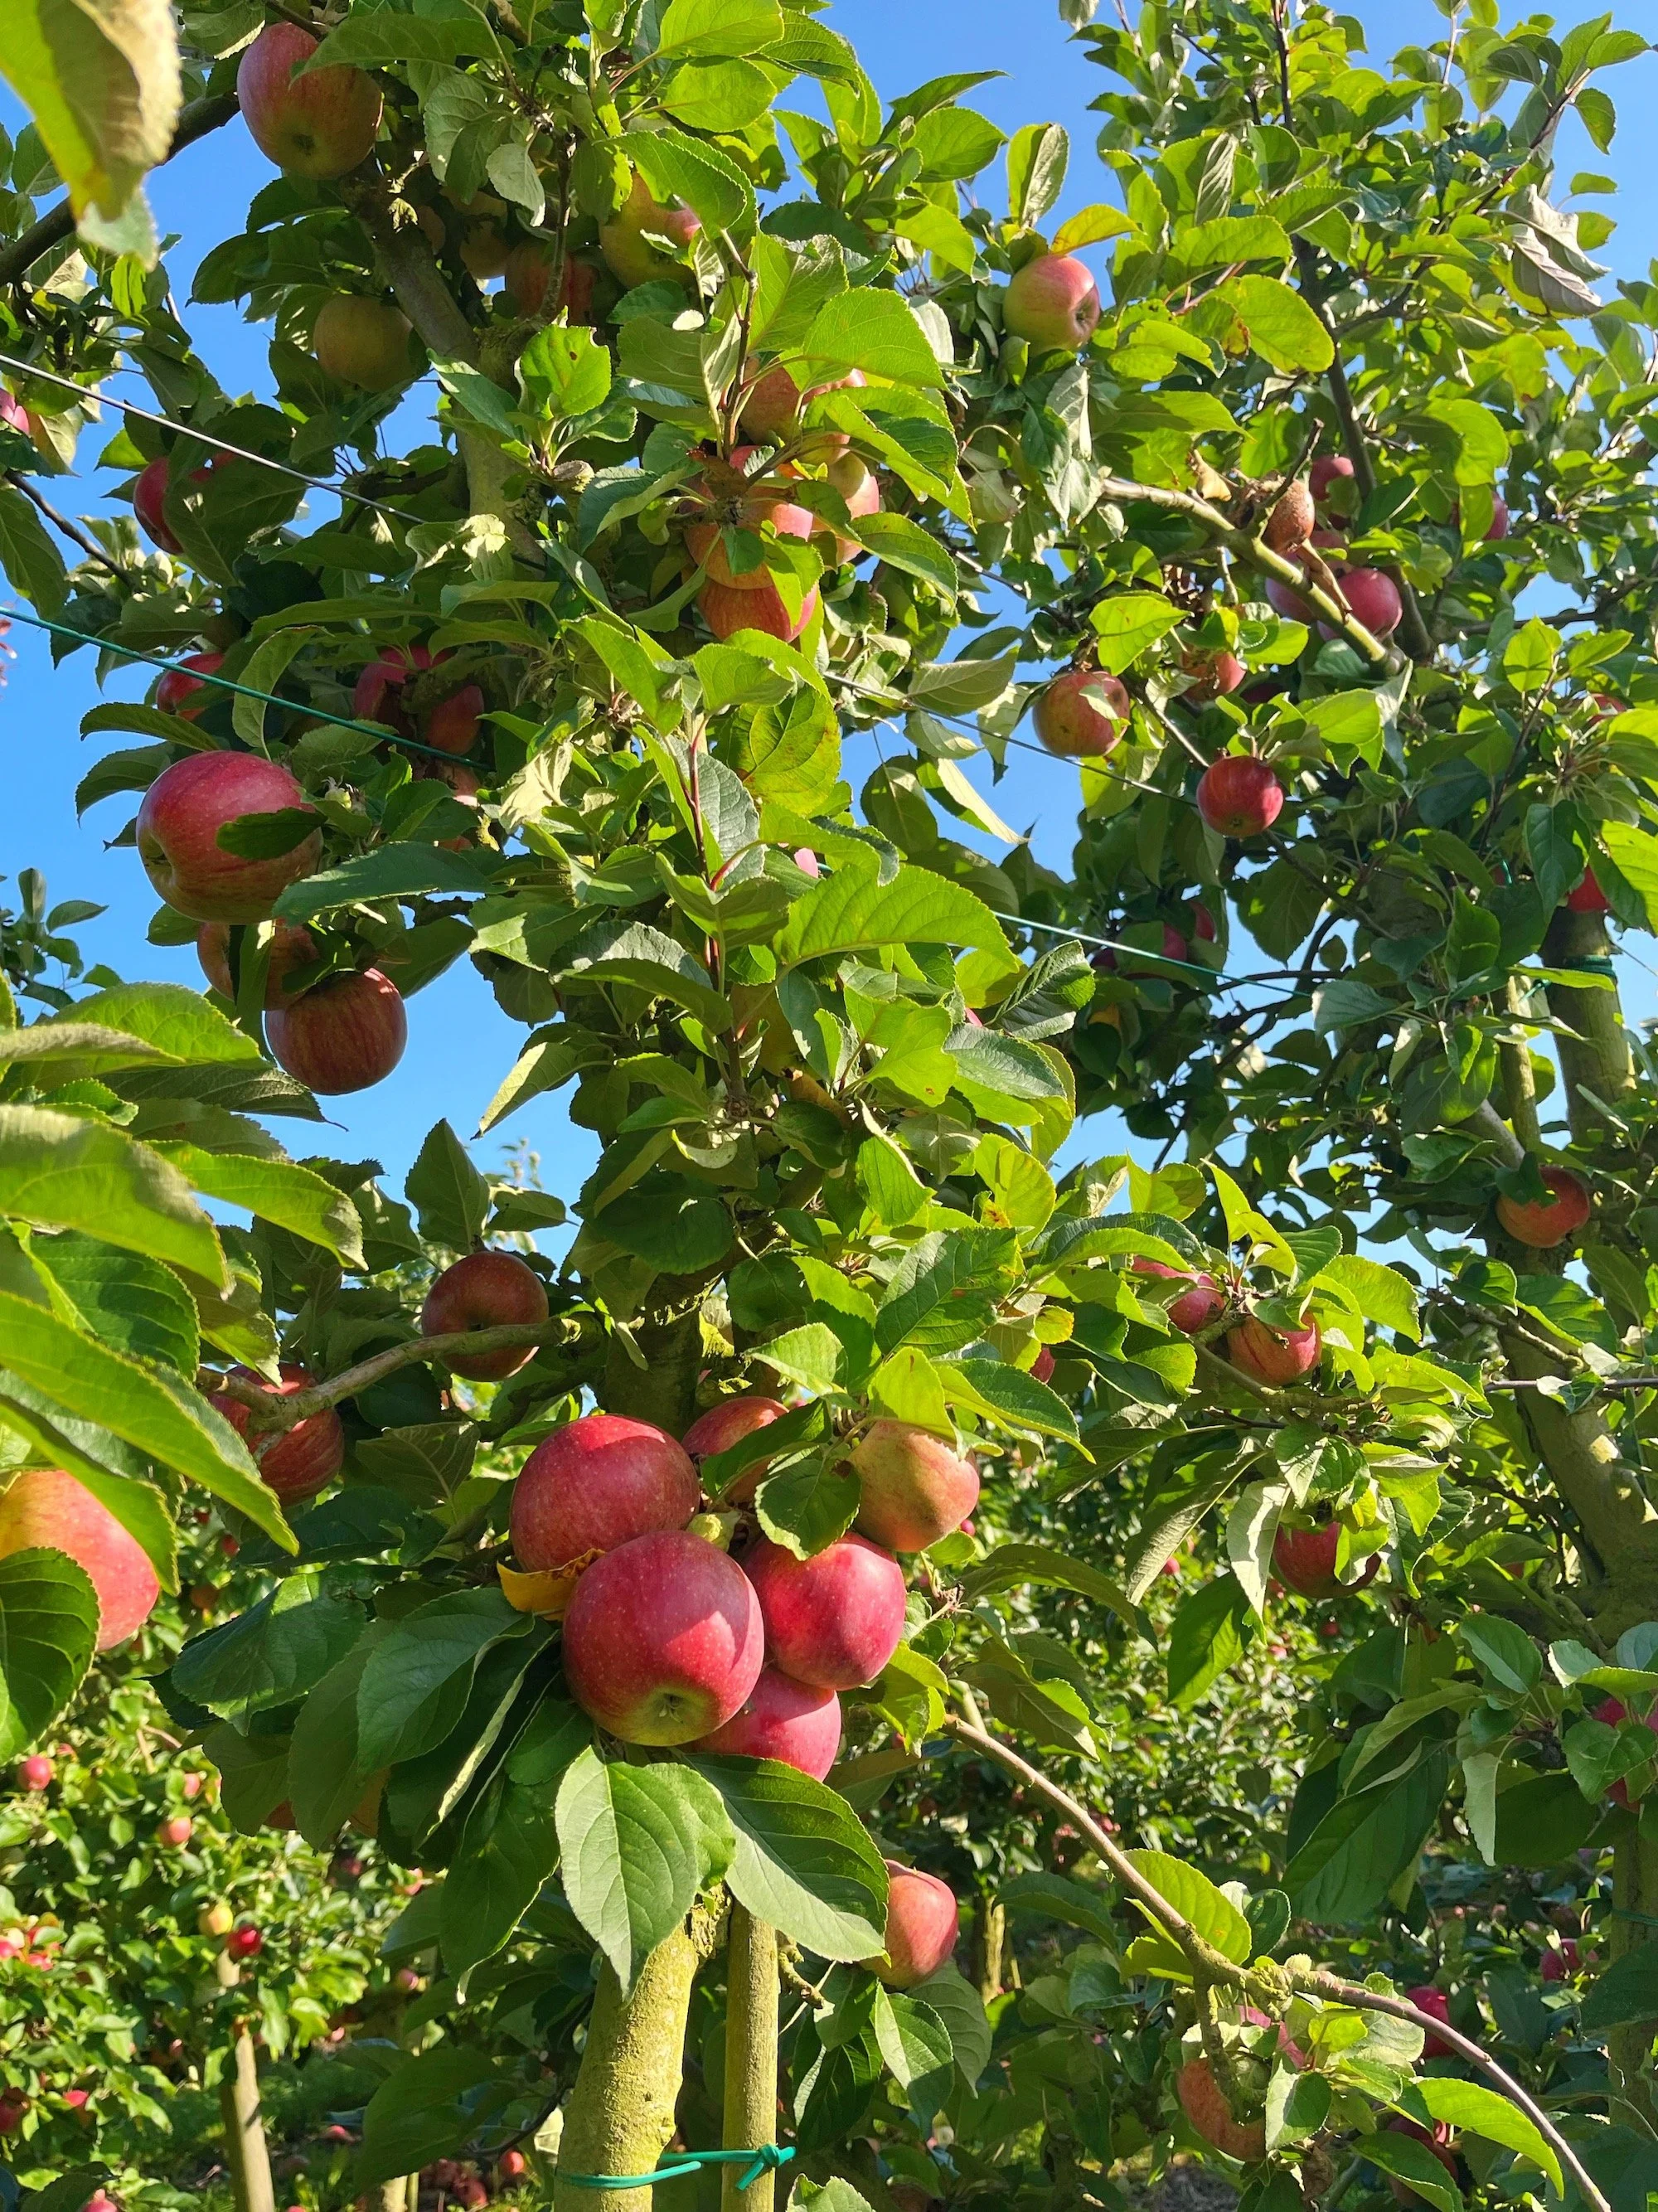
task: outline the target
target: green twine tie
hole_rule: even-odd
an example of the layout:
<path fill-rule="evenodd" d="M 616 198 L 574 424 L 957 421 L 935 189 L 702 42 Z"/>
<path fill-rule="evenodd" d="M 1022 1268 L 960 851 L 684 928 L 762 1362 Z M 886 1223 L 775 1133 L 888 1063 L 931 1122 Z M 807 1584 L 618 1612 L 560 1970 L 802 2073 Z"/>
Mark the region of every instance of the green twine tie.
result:
<path fill-rule="evenodd" d="M 579 2187 L 599 2190 L 623 2190 L 651 2186 L 693 2174 L 705 2167 L 750 2161 L 746 2171 L 737 2179 L 738 2191 L 746 2191 L 763 2172 L 774 2172 L 794 2157 L 794 2148 L 769 2142 L 751 2149 L 711 2150 L 671 2154 L 669 2161 L 647 2173 L 628 2176 L 592 2175 L 558 2170 L 555 2180 Z"/>

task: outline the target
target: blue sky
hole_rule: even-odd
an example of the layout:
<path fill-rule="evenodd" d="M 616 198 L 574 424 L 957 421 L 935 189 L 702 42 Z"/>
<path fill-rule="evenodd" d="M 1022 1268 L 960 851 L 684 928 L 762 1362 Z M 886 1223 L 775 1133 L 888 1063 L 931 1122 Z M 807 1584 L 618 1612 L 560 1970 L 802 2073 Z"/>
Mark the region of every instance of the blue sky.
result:
<path fill-rule="evenodd" d="M 0 693 L 0 757 L 5 764 L 9 828 L 0 842 L 0 901 L 14 904 L 16 872 L 33 864 L 46 873 L 52 897 L 101 899 L 108 914 L 78 931 L 87 953 L 128 975 L 200 981 L 193 954 L 149 948 L 142 939 L 154 903 L 135 854 L 103 848 L 125 818 L 119 799 L 104 803 L 77 827 L 72 793 L 94 756 L 76 735 L 81 714 L 97 700 L 88 653 L 53 672 L 41 636 L 16 626 L 10 634 L 17 655 Z M 1080 58 L 1049 0 L 838 0 L 828 19 L 853 41 L 878 87 L 890 98 L 944 71 L 1002 70 L 968 98 L 1009 132 L 1025 122 L 1058 120 L 1071 131 L 1073 159 L 1060 213 L 1105 195 L 1088 104 L 1106 81 Z M 441 1115 L 467 1136 L 525 1035 L 501 1015 L 470 965 L 464 964 L 411 1001 L 410 1049 L 397 1078 L 374 1090 L 331 1103 L 333 1126 L 310 1139 L 295 1124 L 292 1138 L 350 1158 L 379 1157 L 398 1181 L 428 1126 Z M 155 179 L 151 194 L 160 228 L 179 237 L 167 264 L 180 300 L 201 254 L 239 223 L 248 200 L 272 173 L 237 125 L 186 152 Z M 1650 56 L 1615 73 L 1609 84 L 1626 121 L 1608 157 L 1597 155 L 1572 124 L 1560 148 L 1563 178 L 1582 167 L 1610 172 L 1619 182 L 1619 231 L 1598 256 L 1624 276 L 1645 276 L 1658 207 L 1658 151 L 1638 122 L 1658 83 L 1658 60 Z M 1066 764 L 1017 750 L 994 804 L 1014 827 L 1033 826 L 1038 853 L 1064 868 L 1075 836 L 1076 771 Z M 558 1099 L 539 1101 L 479 1148 L 480 1165 L 495 1168 L 500 1142 L 523 1137 L 538 1152 L 546 1187 L 571 1194 L 593 1157 L 590 1134 L 571 1127 Z M 264 333 L 220 308 L 190 312 L 199 345 L 230 390 L 268 391 Z M 1442 36 L 1445 19 L 1430 0 L 1362 0 L 1348 10 L 1363 22 L 1375 53 Z M 1104 1117 L 1089 1122 L 1066 1151 L 1075 1158 L 1116 1148 L 1121 1134 Z M 1631 974 L 1632 1006 L 1651 1012 L 1650 971 Z M 77 513 L 95 503 L 89 486 L 78 496 L 60 482 L 53 495 Z M 1576 0 L 1557 15 L 1563 26 L 1602 11 Z M 131 675 L 112 684 L 113 696 L 140 696 L 142 681 Z M 851 748 L 848 771 L 859 782 L 873 757 Z M 0 120 L 14 130 L 20 118 L 9 97 L 0 94 Z M 149 396 L 131 377 L 112 387 L 143 403 Z M 1649 11 L 1625 5 L 1619 18 L 1640 27 Z M 987 194 L 1003 185 L 995 169 L 980 181 Z"/>

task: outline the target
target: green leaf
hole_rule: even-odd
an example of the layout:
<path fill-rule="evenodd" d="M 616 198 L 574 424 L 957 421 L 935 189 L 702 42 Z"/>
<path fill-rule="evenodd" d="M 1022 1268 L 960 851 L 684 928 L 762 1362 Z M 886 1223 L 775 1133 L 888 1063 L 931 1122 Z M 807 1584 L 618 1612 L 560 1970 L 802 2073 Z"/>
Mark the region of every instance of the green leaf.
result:
<path fill-rule="evenodd" d="M 752 232 L 756 210 L 752 185 L 734 162 L 714 146 L 677 130 L 628 133 L 616 142 L 618 149 L 644 177 L 654 198 L 660 204 L 679 200 L 694 210 L 711 231 Z"/>
<path fill-rule="evenodd" d="M 519 358 L 518 367 L 529 396 L 550 416 L 568 418 L 600 408 L 609 394 L 611 382 L 610 356 L 589 328 L 549 325 L 537 331 Z"/>
<path fill-rule="evenodd" d="M 28 1549 L 0 1559 L 0 1759 L 9 1759 L 29 1747 L 70 1703 L 95 1650 L 100 1620 L 98 1600 L 90 1578 L 78 1563 L 57 1551 Z"/>
<path fill-rule="evenodd" d="M 12 0 L 0 38 L 0 70 L 27 109 L 68 190 L 77 222 L 92 220 L 92 233 L 121 223 L 147 172 L 167 160 L 182 100 L 178 44 L 172 9 L 164 0 L 105 0 L 94 11 L 54 0 Z M 139 244 L 143 232 L 136 227 L 127 244 Z"/>
<path fill-rule="evenodd" d="M 1334 1922 L 1357 1921 L 1380 1903 L 1400 1873 L 1416 1862 L 1426 1833 L 1438 1815 L 1449 1771 L 1449 1752 L 1439 1746 L 1425 1753 L 1406 1773 L 1339 1799 L 1294 1852 L 1283 1881 L 1297 1915 Z"/>
<path fill-rule="evenodd" d="M 1417 1341 L 1421 1340 L 1415 1287 L 1398 1271 L 1361 1255 L 1343 1253 L 1321 1270 L 1320 1281 L 1335 1285 L 1350 1297 L 1363 1317 Z"/>
<path fill-rule="evenodd" d="M 1532 1639 L 1516 1624 L 1493 1614 L 1470 1614 L 1459 1624 L 1459 1633 L 1484 1670 L 1503 1688 L 1520 1696 L 1527 1693 L 1542 1678 L 1542 1658 Z"/>
<path fill-rule="evenodd" d="M 452 1590 L 419 1607 L 399 1621 L 396 1633 L 377 1647 L 366 1667 L 357 1700 L 360 1756 L 370 1771 L 415 1758 L 444 1742 L 460 1720 L 478 1663 L 495 1644 L 534 1633 L 544 1641 L 546 1626 L 510 1607 L 498 1589 Z"/>
<path fill-rule="evenodd" d="M 951 1962 L 915 1985 L 911 1992 L 942 2021 L 950 2039 L 955 2062 L 969 2087 L 975 2087 L 992 2057 L 993 2033 L 980 1993 Z"/>
<path fill-rule="evenodd" d="M 21 491 L 9 483 L 0 484 L 0 564 L 15 587 L 48 617 L 59 612 L 68 592 L 64 564 L 38 514 Z M 0 40 L 0 62 L 3 62 L 4 45 Z"/>
<path fill-rule="evenodd" d="M 1102 666 L 1109 672 L 1120 674 L 1181 621 L 1181 614 L 1160 593 L 1129 592 L 1102 599 L 1093 608 L 1090 620 L 1099 641 L 1098 657 Z"/>
<path fill-rule="evenodd" d="M 656 49 L 660 57 L 743 57 L 756 54 L 784 37 L 784 19 L 776 0 L 672 0 L 661 18 Z"/>
<path fill-rule="evenodd" d="M 899 386 L 938 386 L 944 382 L 943 370 L 920 325 L 900 293 L 860 287 L 828 300 L 817 312 L 799 348 L 812 382 L 842 377 L 853 368 Z"/>
<path fill-rule="evenodd" d="M 1138 1849 L 1126 1854 L 1138 1870 L 1222 1955 L 1237 1964 L 1247 1963 L 1253 1953 L 1253 1937 L 1245 1915 L 1200 1871 L 1163 1852 Z"/>
<path fill-rule="evenodd" d="M 947 1401 L 978 1412 L 1003 1428 L 1074 1441 L 1078 1433 L 1075 1415 L 1061 1398 L 1031 1373 L 997 1361 L 976 1358 L 942 1362 L 937 1370 Z"/>
<path fill-rule="evenodd" d="M 963 1595 L 969 1605 L 985 1595 L 1035 1583 L 1070 1589 L 1107 1607 L 1135 1632 L 1150 1639 L 1153 1632 L 1144 1611 L 1129 1600 L 1119 1583 L 1091 1565 L 1034 1543 L 1000 1544 L 981 1563 L 967 1571 L 962 1577 Z"/>
<path fill-rule="evenodd" d="M 937 584 L 943 591 L 954 594 L 959 585 L 955 562 L 946 548 L 921 526 L 903 515 L 878 513 L 860 518 L 852 518 L 843 533 L 878 556 L 887 566 Z"/>
<path fill-rule="evenodd" d="M 407 841 L 386 844 L 289 885 L 277 899 L 273 911 L 279 918 L 303 921 L 357 902 L 410 898 L 428 893 L 477 894 L 488 889 L 489 877 L 484 864 L 469 855 Z"/>
<path fill-rule="evenodd" d="M 58 1018 L 36 1026 L 52 1031 L 88 1022 L 141 1040 L 178 1061 L 191 1065 L 243 1065 L 256 1071 L 264 1064 L 256 1040 L 240 1030 L 198 992 L 181 986 L 143 983 L 115 986 L 76 1001 L 72 1022 Z"/>
<path fill-rule="evenodd" d="M 778 957 L 785 967 L 821 957 L 889 945 L 937 944 L 981 950 L 1011 969 L 1016 963 L 997 919 L 971 892 L 920 866 L 902 866 L 890 882 L 882 885 L 872 871 L 845 866 L 798 901 L 777 943 Z"/>
<path fill-rule="evenodd" d="M 424 1241 L 455 1253 L 468 1254 L 480 1237 L 490 1204 L 490 1185 L 473 1165 L 467 1152 L 446 1120 L 440 1120 L 427 1134 L 404 1184 L 405 1196 L 418 1212 L 421 1235 Z"/>
<path fill-rule="evenodd" d="M 813 1455 L 800 1463 L 768 1476 L 757 1488 L 755 1513 L 764 1534 L 802 1559 L 814 1556 L 847 1531 L 858 1513 L 860 1500 L 859 1484 L 823 1455 Z"/>
<path fill-rule="evenodd" d="M 556 1814 L 563 1887 L 573 1911 L 604 1953 L 625 1991 L 629 1990 L 645 1958 L 684 1919 L 701 1887 L 725 1871 L 732 1842 L 719 1796 L 700 1774 L 678 1765 L 604 1765 L 590 1747 L 572 1761 L 558 1789 Z"/>
<path fill-rule="evenodd" d="M 880 1955 L 885 1942 L 887 1872 L 874 1841 L 842 1797 L 797 1770 L 776 1763 L 687 1754 L 688 1763 L 718 1791 L 736 1835 L 735 1851 L 726 1878 L 732 1893 L 756 1917 L 774 1926 L 821 1958 L 855 1960 Z"/>
<path fill-rule="evenodd" d="M 707 970 L 675 939 L 654 927 L 640 923 L 623 924 L 604 921 L 589 927 L 553 957 L 555 972 L 586 981 L 629 982 L 685 1006 L 711 1026 L 723 1030 L 731 1019 L 729 1004 L 714 988 Z"/>
<path fill-rule="evenodd" d="M 363 1796 L 373 1771 L 359 1756 L 357 1716 L 361 1680 L 374 1650 L 395 1632 L 395 1623 L 378 1620 L 308 1692 L 295 1720 L 288 1755 L 288 1793 L 301 1834 L 317 1849 L 327 1849 Z"/>
<path fill-rule="evenodd" d="M 719 1195 L 677 1177 L 649 1177 L 606 1206 L 592 1218 L 594 1231 L 668 1276 L 691 1276 L 717 1266 L 731 1249 L 735 1230 L 730 1212 Z"/>
<path fill-rule="evenodd" d="M 365 1626 L 366 1612 L 359 1600 L 324 1589 L 317 1570 L 306 1570 L 286 1577 L 271 1594 L 221 1626 L 191 1640 L 173 1666 L 172 1680 L 181 1694 L 228 1718 L 292 1702 L 312 1691 L 354 1647 Z"/>
<path fill-rule="evenodd" d="M 1198 1703 L 1219 1675 L 1242 1657 L 1252 1637 L 1252 1616 L 1248 1598 L 1235 1575 L 1229 1571 L 1182 1601 L 1169 1632 L 1167 1664 L 1169 1693 L 1181 1711 L 1188 1711 Z"/>
<path fill-rule="evenodd" d="M 1016 222 L 1034 227 L 1057 201 L 1063 188 L 1070 153 L 1068 133 L 1058 124 L 1032 125 L 1017 131 L 1009 144 L 1007 156 L 1011 215 Z"/>
<path fill-rule="evenodd" d="M 446 1968 L 459 1974 L 501 1948 L 556 1869 L 559 1840 L 553 1814 L 566 1770 L 591 1745 L 592 1726 L 575 1707 L 551 1698 L 539 1706 L 515 1744 L 489 1791 L 472 1808 L 443 1889 L 442 1943 Z"/>
<path fill-rule="evenodd" d="M 33 1239 L 31 1257 L 47 1271 L 75 1307 L 89 1332 L 121 1352 L 169 1366 L 189 1381 L 194 1378 L 199 1361 L 200 1335 L 196 1304 L 177 1275 L 160 1263 L 76 1232 Z"/>
<path fill-rule="evenodd" d="M 1410 2191 L 1441 2212 L 1462 2212 L 1463 2201 L 1460 2189 L 1430 2144 L 1411 2136 L 1385 2129 L 1364 2138 L 1365 2156 L 1375 2165 L 1407 2184 Z"/>
<path fill-rule="evenodd" d="M 1442 2077 L 1421 2077 L 1413 2085 L 1414 2095 L 1424 2105 L 1430 2118 L 1510 2148 L 1538 2166 L 1549 2179 L 1557 2191 L 1564 2191 L 1559 2160 L 1533 2123 L 1512 2100 L 1477 2083 Z"/>
<path fill-rule="evenodd" d="M 1643 1945 L 1629 1952 L 1595 1979 L 1583 2000 L 1579 2018 L 1581 2033 L 1598 2039 L 1622 2027 L 1658 2021 L 1658 1947 Z"/>
<path fill-rule="evenodd" d="M 106 1243 L 167 1261 L 219 1287 L 228 1279 L 216 1231 L 175 1169 L 156 1153 L 111 1125 L 35 1107 L 0 1105 L 0 1212 L 40 1225 L 83 1231 Z"/>
<path fill-rule="evenodd" d="M 950 2034 L 938 2014 L 912 1994 L 890 1991 L 878 1987 L 874 1999 L 873 2026 L 878 2045 L 888 2070 L 906 2091 L 924 2091 L 915 2100 L 938 2102 L 948 2089 L 948 2075 L 954 2064 L 954 2050 Z"/>
<path fill-rule="evenodd" d="M 1333 340 L 1319 317 L 1301 295 L 1279 279 L 1262 274 L 1248 274 L 1233 278 L 1218 289 L 1221 295 L 1248 332 L 1253 348 L 1273 368 L 1286 374 L 1303 369 L 1320 374 L 1329 368 L 1333 358 Z"/>
<path fill-rule="evenodd" d="M 165 1467 L 196 1481 L 255 1522 L 287 1551 L 295 1544 L 275 1496 L 262 1482 L 240 1436 L 216 1409 L 182 1383 L 146 1368 L 82 1334 L 44 1310 L 9 1292 L 0 1291 L 0 1340 L 6 1365 L 40 1391 L 72 1406 L 76 1414 L 97 1423 Z"/>
<path fill-rule="evenodd" d="M 455 64 L 464 59 L 500 60 L 500 48 L 486 21 L 469 10 L 456 17 L 438 20 L 373 9 L 352 16 L 333 28 L 299 74 L 348 64 L 366 69 L 397 63 Z"/>
<path fill-rule="evenodd" d="M 364 2111 L 362 2146 L 355 2161 L 355 2179 L 364 2189 L 420 2169 L 440 2155 L 465 2150 L 475 2133 L 510 2101 L 516 2087 L 512 2074 L 477 2050 L 446 2041 L 405 2061 L 375 2091 Z"/>
<path fill-rule="evenodd" d="M 154 1147 L 196 1189 L 327 1249 L 348 1268 L 361 1269 L 364 1263 L 361 1219 L 350 1199 L 312 1169 L 288 1160 L 207 1151 L 185 1141 L 166 1141 Z"/>

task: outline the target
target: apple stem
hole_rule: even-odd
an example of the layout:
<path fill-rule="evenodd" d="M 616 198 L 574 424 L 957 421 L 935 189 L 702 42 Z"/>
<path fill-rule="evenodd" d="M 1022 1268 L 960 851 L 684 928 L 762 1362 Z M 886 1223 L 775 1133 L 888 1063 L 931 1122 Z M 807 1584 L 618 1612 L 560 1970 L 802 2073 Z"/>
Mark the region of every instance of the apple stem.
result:
<path fill-rule="evenodd" d="M 751 2149 L 774 2140 L 778 2111 L 779 1964 L 776 1931 L 733 1900 L 729 1917 L 722 2142 L 727 2149 Z M 739 2189 L 740 2169 L 728 2166 L 722 2175 L 722 2212 L 774 2212 L 775 2174 L 769 2170 L 760 2174 L 745 2191 Z"/>

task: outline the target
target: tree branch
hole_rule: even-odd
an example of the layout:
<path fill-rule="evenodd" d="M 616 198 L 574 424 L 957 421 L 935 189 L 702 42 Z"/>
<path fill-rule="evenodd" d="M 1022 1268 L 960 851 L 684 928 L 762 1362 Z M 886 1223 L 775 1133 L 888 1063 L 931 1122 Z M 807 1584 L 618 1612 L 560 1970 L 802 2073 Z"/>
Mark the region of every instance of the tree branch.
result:
<path fill-rule="evenodd" d="M 1082 1833 L 1121 1886 L 1141 1904 L 1206 1978 L 1245 1991 L 1252 1981 L 1252 1969 L 1227 1959 L 1206 1942 L 1139 1871 L 1085 1808 L 1010 1747 L 966 1720 L 950 1715 L 944 1723 L 945 1730 L 1013 1774 Z M 1489 2077 L 1527 2116 L 1596 2212 L 1611 2212 L 1609 2203 L 1548 2114 L 1479 2044 L 1405 2000 L 1350 1984 L 1320 1969 L 1278 1969 L 1294 1989 L 1357 2010 L 1379 2013 L 1403 2020 L 1445 2041 Z"/>
<path fill-rule="evenodd" d="M 5 482 L 21 493 L 52 526 L 121 583 L 131 583 L 126 573 L 92 537 L 70 519 L 58 513 L 19 471 L 5 471 Z"/>
<path fill-rule="evenodd" d="M 579 1325 L 567 1316 L 537 1322 L 513 1323 L 478 1331 L 449 1333 L 416 1338 L 384 1351 L 320 1383 L 283 1395 L 231 1374 L 218 1380 L 217 1389 L 247 1407 L 255 1419 L 249 1424 L 260 1441 L 275 1437 L 310 1416 L 325 1410 L 405 1367 L 423 1362 L 448 1366 L 461 1358 L 556 1340 L 571 1341 L 580 1334 Z"/>
<path fill-rule="evenodd" d="M 16 283 L 40 258 L 74 235 L 76 226 L 72 207 L 65 198 L 10 244 L 0 249 L 0 286 Z M 167 157 L 169 161 L 191 144 L 222 127 L 240 112 L 233 95 L 213 95 L 189 104 L 181 112 Z"/>

